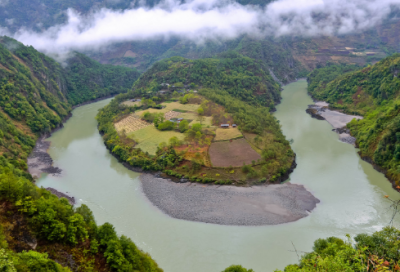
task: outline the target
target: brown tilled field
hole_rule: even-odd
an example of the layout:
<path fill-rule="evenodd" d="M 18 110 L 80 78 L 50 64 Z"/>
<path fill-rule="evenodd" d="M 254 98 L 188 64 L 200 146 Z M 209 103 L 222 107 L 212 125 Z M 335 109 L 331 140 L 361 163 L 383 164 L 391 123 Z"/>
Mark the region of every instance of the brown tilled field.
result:
<path fill-rule="evenodd" d="M 243 166 L 243 163 L 247 164 L 251 164 L 253 160 L 256 161 L 262 158 L 250 145 L 245 139 L 240 139 L 236 140 L 219 142 L 212 143 L 209 149 L 209 153 L 212 165 L 215 167 L 227 167 L 231 166 L 234 167 L 238 167 Z"/>
<path fill-rule="evenodd" d="M 127 117 L 114 124 L 115 127 L 118 132 L 122 132 L 124 129 L 126 134 L 139 130 L 148 126 L 151 125 L 151 124 L 144 121 L 139 118 L 136 117 L 132 114 Z"/>

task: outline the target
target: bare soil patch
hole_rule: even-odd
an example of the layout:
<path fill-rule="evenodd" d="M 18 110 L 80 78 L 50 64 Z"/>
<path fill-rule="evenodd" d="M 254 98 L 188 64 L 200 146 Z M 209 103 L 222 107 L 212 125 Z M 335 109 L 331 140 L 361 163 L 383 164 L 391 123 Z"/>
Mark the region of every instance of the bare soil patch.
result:
<path fill-rule="evenodd" d="M 262 158 L 250 145 L 245 139 L 239 139 L 237 140 L 228 141 L 220 142 L 216 142 L 212 143 L 209 149 L 209 153 L 212 165 L 215 167 L 227 167 L 231 166 L 235 167 L 239 167 L 243 165 L 243 163 L 247 164 L 251 164 L 253 160 L 256 161 Z"/>

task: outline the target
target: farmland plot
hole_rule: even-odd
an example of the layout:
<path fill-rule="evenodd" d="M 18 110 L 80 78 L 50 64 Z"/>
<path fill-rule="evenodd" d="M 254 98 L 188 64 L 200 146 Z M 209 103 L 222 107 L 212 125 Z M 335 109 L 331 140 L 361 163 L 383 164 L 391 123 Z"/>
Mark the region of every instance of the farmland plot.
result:
<path fill-rule="evenodd" d="M 235 139 L 243 137 L 242 133 L 237 129 L 239 128 L 235 128 L 229 127 L 231 128 L 217 128 L 216 131 L 216 136 L 214 140 L 215 141 L 224 141 L 232 139 Z"/>
<path fill-rule="evenodd" d="M 125 130 L 125 133 L 128 134 L 133 132 L 144 128 L 151 125 L 151 124 L 144 121 L 139 118 L 136 117 L 132 114 L 127 117 L 114 124 L 114 125 L 116 129 L 119 133 Z"/>
<path fill-rule="evenodd" d="M 242 164 L 251 164 L 253 160 L 256 161 L 262 158 L 256 151 L 252 149 L 249 143 L 244 139 L 238 139 L 231 142 L 229 141 L 213 142 L 209 149 L 209 153 L 211 161 L 213 167 L 239 167 L 244 165 Z"/>

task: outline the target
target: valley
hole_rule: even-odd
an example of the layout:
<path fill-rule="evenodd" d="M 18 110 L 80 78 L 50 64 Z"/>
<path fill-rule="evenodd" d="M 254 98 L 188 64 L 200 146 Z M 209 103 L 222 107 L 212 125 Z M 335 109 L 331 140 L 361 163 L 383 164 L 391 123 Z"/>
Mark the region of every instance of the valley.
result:
<path fill-rule="evenodd" d="M 400 3 L 396 1 L 359 0 L 311 1 L 279 0 L 139 0 L 56 0 L 0 0 L 0 271 L 11 272 L 197 272 L 212 271 L 233 272 L 400 271 L 400 78 Z"/>
<path fill-rule="evenodd" d="M 37 185 L 45 187 L 53 187 L 59 191 L 71 193 L 78 201 L 77 205 L 84 203 L 92 209 L 98 223 L 112 221 L 119 233 L 132 237 L 139 247 L 150 253 L 165 271 L 186 271 L 189 265 L 193 271 L 220 271 L 232 264 L 239 264 L 258 271 L 281 269 L 287 264 L 297 262 L 291 241 L 301 250 L 306 251 L 311 249 L 313 241 L 319 238 L 334 236 L 345 238 L 346 233 L 354 236 L 362 232 L 371 233 L 378 227 L 383 227 L 390 221 L 391 213 L 386 211 L 390 203 L 383 195 L 395 198 L 398 194 L 382 174 L 374 170 L 372 166 L 358 157 L 353 146 L 341 142 L 329 123 L 313 119 L 304 111 L 312 101 L 307 93 L 305 80 L 287 85 L 282 92 L 282 103 L 278 105 L 275 115 L 280 121 L 284 135 L 293 139 L 293 150 L 297 153 L 296 160 L 298 165 L 290 177 L 290 183 L 302 185 L 321 201 L 307 217 L 292 223 L 273 226 L 228 226 L 187 221 L 175 219 L 163 213 L 149 201 L 143 193 L 139 174 L 126 168 L 108 152 L 96 128 L 94 117 L 99 109 L 105 106 L 110 100 L 101 101 L 75 109 L 71 119 L 49 139 L 52 143 L 49 151 L 54 161 L 54 166 L 64 169 L 61 176 L 46 175 L 39 179 Z M 215 258 L 216 252 L 223 252 L 225 258 Z M 201 190 L 203 185 L 192 182 L 196 189 Z M 212 262 L 203 262 L 204 259 L 212 259 Z"/>

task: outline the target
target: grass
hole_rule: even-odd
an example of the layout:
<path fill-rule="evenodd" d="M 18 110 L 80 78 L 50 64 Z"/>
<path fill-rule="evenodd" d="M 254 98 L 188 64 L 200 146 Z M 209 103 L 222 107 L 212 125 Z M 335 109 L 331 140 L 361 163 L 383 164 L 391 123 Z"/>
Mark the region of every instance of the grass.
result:
<path fill-rule="evenodd" d="M 161 131 L 157 130 L 154 126 L 148 126 L 128 135 L 131 138 L 135 139 L 139 143 L 134 147 L 142 149 L 145 152 L 147 152 L 152 155 L 155 155 L 158 147 L 160 143 L 164 142 L 168 143 L 169 139 L 175 136 L 182 141 L 184 139 L 185 135 L 181 133 L 173 131 Z"/>
<path fill-rule="evenodd" d="M 239 128 L 235 128 L 229 127 L 231 128 L 217 128 L 216 131 L 216 136 L 214 140 L 215 141 L 224 141 L 233 139 L 242 138 L 243 137 L 242 133 L 237 129 Z"/>
<path fill-rule="evenodd" d="M 178 112 L 182 113 L 186 113 L 187 111 L 188 110 L 174 109 L 172 110 Z"/>
<path fill-rule="evenodd" d="M 140 106 L 140 103 L 142 103 L 138 101 L 134 102 L 127 100 L 129 101 L 122 102 L 121 104 L 129 107 L 136 106 Z"/>
<path fill-rule="evenodd" d="M 179 102 L 175 102 L 165 103 L 165 102 L 160 105 L 166 106 L 165 108 L 161 109 L 152 109 L 152 108 L 140 111 L 137 111 L 135 114 L 139 116 L 142 116 L 145 112 L 156 113 L 165 113 L 171 111 L 178 111 L 176 110 L 183 111 L 197 111 L 197 110 L 200 106 L 201 105 L 193 104 L 180 104 Z"/>
<path fill-rule="evenodd" d="M 208 126 L 212 127 L 212 119 L 214 119 L 210 116 L 211 117 L 206 116 L 208 117 L 204 117 L 204 119 L 202 123 L 203 128 L 204 127 L 208 127 Z M 196 114 L 194 118 L 188 118 L 186 119 L 193 120 L 189 125 L 192 126 L 193 124 L 200 123 L 199 119 L 198 118 Z"/>

